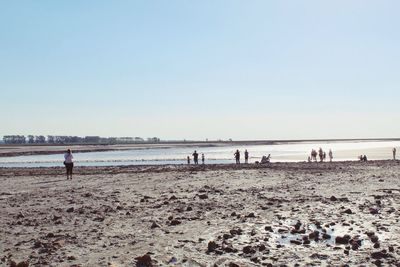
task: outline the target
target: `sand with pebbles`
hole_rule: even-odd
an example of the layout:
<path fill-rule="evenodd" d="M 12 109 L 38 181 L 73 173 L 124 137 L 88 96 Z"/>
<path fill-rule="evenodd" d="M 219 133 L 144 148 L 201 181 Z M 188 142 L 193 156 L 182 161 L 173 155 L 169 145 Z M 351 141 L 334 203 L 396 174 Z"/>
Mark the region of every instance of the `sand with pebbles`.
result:
<path fill-rule="evenodd" d="M 266 166 L 246 165 L 183 166 L 78 167 L 73 181 L 66 181 L 63 168 L 0 169 L 0 265 L 4 266 L 25 261 L 31 266 L 257 266 L 375 265 L 400 265 L 400 163 L 391 161 L 377 161 L 368 163 L 350 162 L 324 163 L 274 163 Z"/>

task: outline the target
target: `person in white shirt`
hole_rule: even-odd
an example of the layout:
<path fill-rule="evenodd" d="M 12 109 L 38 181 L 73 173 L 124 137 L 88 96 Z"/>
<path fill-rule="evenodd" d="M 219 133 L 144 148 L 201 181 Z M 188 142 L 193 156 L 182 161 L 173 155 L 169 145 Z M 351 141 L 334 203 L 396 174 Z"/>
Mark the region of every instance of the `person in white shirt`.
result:
<path fill-rule="evenodd" d="M 66 153 L 64 155 L 64 164 L 66 168 L 67 176 L 67 180 L 70 179 L 72 180 L 73 161 L 73 157 L 72 152 L 69 148 Z"/>

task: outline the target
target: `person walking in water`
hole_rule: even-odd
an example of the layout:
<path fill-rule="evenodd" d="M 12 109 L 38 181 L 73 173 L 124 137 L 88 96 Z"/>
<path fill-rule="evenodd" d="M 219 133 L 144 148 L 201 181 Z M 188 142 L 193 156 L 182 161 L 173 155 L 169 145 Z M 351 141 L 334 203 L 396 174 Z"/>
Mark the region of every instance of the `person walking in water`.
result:
<path fill-rule="evenodd" d="M 204 153 L 202 153 L 202 157 L 201 158 L 203 166 L 205 163 L 205 157 Z"/>
<path fill-rule="evenodd" d="M 196 150 L 195 150 L 193 154 L 192 153 L 193 156 L 195 166 L 196 165 L 198 165 L 198 154 Z"/>
<path fill-rule="evenodd" d="M 329 155 L 330 162 L 332 162 L 333 158 L 333 153 L 331 149 L 330 148 L 329 152 L 328 156 Z"/>
<path fill-rule="evenodd" d="M 245 159 L 245 164 L 248 164 L 249 154 L 249 153 L 246 149 L 244 153 Z"/>
<path fill-rule="evenodd" d="M 393 160 L 396 160 L 396 148 L 393 148 L 392 153 L 393 151 Z"/>
<path fill-rule="evenodd" d="M 69 148 L 66 153 L 64 155 L 64 164 L 66 168 L 67 178 L 67 180 L 70 179 L 72 180 L 73 162 L 73 157 L 72 152 Z"/>
<path fill-rule="evenodd" d="M 236 150 L 236 152 L 234 154 L 236 162 L 236 164 L 240 164 L 240 154 L 239 150 Z"/>

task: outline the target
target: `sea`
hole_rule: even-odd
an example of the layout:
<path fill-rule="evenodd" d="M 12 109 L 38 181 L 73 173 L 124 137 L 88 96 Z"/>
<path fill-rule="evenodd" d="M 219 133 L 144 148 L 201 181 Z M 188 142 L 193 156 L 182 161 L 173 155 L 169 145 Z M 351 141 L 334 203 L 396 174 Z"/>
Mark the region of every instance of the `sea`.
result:
<path fill-rule="evenodd" d="M 205 158 L 205 164 L 231 164 L 235 162 L 234 153 L 237 149 L 241 152 L 241 162 L 244 162 L 244 152 L 246 149 L 249 153 L 249 163 L 254 163 L 261 160 L 261 157 L 271 155 L 271 162 L 298 162 L 307 161 L 309 155 L 312 149 L 317 149 L 322 148 L 328 156 L 329 149 L 333 151 L 333 161 L 357 161 L 360 155 L 366 155 L 369 160 L 384 160 L 393 158 L 392 149 L 396 147 L 400 154 L 400 141 L 350 141 L 342 142 L 305 142 L 281 143 L 277 142 L 271 145 L 241 145 L 239 146 L 230 144 L 224 145 L 216 145 L 193 147 L 178 147 L 174 146 L 159 148 L 141 148 L 111 151 L 74 153 L 74 161 L 76 166 L 109 166 L 132 165 L 154 165 L 187 164 L 187 156 L 190 156 L 192 165 L 193 161 L 192 153 L 196 150 L 199 155 L 204 154 Z M 0 167 L 50 167 L 63 166 L 63 154 L 54 154 L 50 155 L 34 155 L 7 157 L 0 157 Z"/>

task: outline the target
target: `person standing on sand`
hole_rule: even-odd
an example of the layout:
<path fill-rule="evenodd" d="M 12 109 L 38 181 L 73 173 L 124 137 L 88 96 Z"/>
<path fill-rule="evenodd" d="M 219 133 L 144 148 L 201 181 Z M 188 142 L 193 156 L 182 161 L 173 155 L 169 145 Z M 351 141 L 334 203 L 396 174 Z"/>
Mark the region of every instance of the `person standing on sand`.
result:
<path fill-rule="evenodd" d="M 202 153 L 202 157 L 201 158 L 203 166 L 205 163 L 205 157 L 204 153 Z"/>
<path fill-rule="evenodd" d="M 319 149 L 319 154 L 320 162 L 323 162 L 323 151 L 321 147 Z"/>
<path fill-rule="evenodd" d="M 312 149 L 311 156 L 312 161 L 318 162 L 317 161 L 317 151 L 314 149 Z"/>
<path fill-rule="evenodd" d="M 187 156 L 187 164 L 190 165 L 190 156 Z"/>
<path fill-rule="evenodd" d="M 72 180 L 73 162 L 73 157 L 72 152 L 69 148 L 66 153 L 64 155 L 64 164 L 66 168 L 67 178 L 67 180 L 70 179 Z"/>
<path fill-rule="evenodd" d="M 245 159 L 245 164 L 248 164 L 249 154 L 247 150 L 246 149 L 244 153 Z"/>
<path fill-rule="evenodd" d="M 333 153 L 331 149 L 329 151 L 329 157 L 331 163 L 333 159 Z"/>
<path fill-rule="evenodd" d="M 194 164 L 197 165 L 198 165 L 198 154 L 196 150 L 195 150 L 193 154 L 192 153 L 194 160 Z"/>
<path fill-rule="evenodd" d="M 236 151 L 234 154 L 236 162 L 236 164 L 240 164 L 240 152 L 241 151 L 237 150 Z"/>
<path fill-rule="evenodd" d="M 396 160 L 396 148 L 393 148 L 392 153 L 393 151 L 393 160 Z"/>

